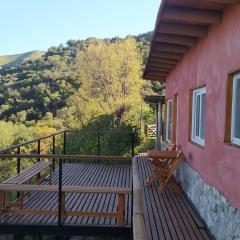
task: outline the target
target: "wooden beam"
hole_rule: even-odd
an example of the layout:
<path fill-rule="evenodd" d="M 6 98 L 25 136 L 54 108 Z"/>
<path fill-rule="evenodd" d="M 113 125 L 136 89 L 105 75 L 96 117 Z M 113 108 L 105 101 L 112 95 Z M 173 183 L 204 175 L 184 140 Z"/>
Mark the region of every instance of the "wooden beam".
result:
<path fill-rule="evenodd" d="M 157 51 L 170 52 L 183 54 L 188 51 L 189 48 L 188 47 L 174 44 L 164 43 L 155 43 L 153 46 L 152 51 Z"/>
<path fill-rule="evenodd" d="M 177 53 L 163 52 L 156 51 L 152 51 L 152 53 L 150 57 L 160 57 L 168 59 L 180 60 L 182 57 L 182 55 Z"/>
<path fill-rule="evenodd" d="M 160 74 L 162 73 L 151 71 L 153 72 L 147 72 L 147 75 L 151 76 L 162 77 L 164 78 L 168 76 L 168 74 Z"/>
<path fill-rule="evenodd" d="M 168 74 L 172 71 L 169 70 L 168 72 L 163 72 L 166 70 L 162 68 L 149 68 L 146 72 L 147 75 L 151 70 L 151 72 L 154 71 L 161 73 L 164 73 L 166 75 L 170 75 Z"/>
<path fill-rule="evenodd" d="M 118 187 L 96 187 L 76 186 L 63 186 L 62 191 L 65 193 L 98 193 L 119 194 L 128 194 L 132 193 L 130 188 Z M 0 191 L 6 191 L 13 192 L 17 191 L 30 192 L 59 192 L 58 185 L 40 185 L 20 184 L 0 184 Z"/>
<path fill-rule="evenodd" d="M 149 72 L 145 75 L 151 76 L 160 77 L 164 78 L 168 76 L 166 74 L 162 75 L 162 74 L 155 72 L 153 72 L 149 73 Z"/>
<path fill-rule="evenodd" d="M 185 24 L 167 23 L 160 23 L 159 26 L 158 31 L 159 33 L 163 33 L 179 35 L 185 36 L 196 37 L 202 38 L 207 36 L 208 30 L 208 28 L 207 27 L 191 25 L 189 24 Z"/>
<path fill-rule="evenodd" d="M 162 68 L 166 70 L 170 70 L 175 67 L 175 65 L 171 65 L 158 63 L 156 64 L 148 64 L 147 69 L 150 68 L 155 68 L 153 67 L 158 68 Z"/>
<path fill-rule="evenodd" d="M 166 75 L 170 73 L 170 70 L 163 69 L 159 68 L 151 68 L 151 67 L 147 69 L 146 72 L 147 73 L 152 72 L 150 71 L 155 71 L 163 74 L 167 74 Z"/>
<path fill-rule="evenodd" d="M 177 64 L 173 63 L 163 62 L 159 61 L 155 61 L 149 60 L 148 65 L 149 67 L 149 65 L 154 66 L 154 65 L 159 66 L 164 66 L 173 67 Z"/>
<path fill-rule="evenodd" d="M 162 33 L 160 34 L 158 33 L 155 38 L 155 42 L 169 43 L 192 47 L 196 45 L 197 43 L 197 39 L 192 37 L 187 37 L 171 34 L 166 34 Z"/>
<path fill-rule="evenodd" d="M 149 76 L 150 75 L 145 75 L 145 77 L 144 78 L 149 80 L 161 82 L 162 81 L 166 81 L 166 78 L 159 77 Z"/>
<path fill-rule="evenodd" d="M 161 71 L 159 70 L 164 71 L 168 71 L 169 73 L 173 70 L 171 69 L 174 69 L 174 67 L 170 68 L 160 67 L 152 66 L 148 69 L 151 70 L 156 70 Z"/>
<path fill-rule="evenodd" d="M 205 1 L 218 3 L 225 4 L 233 4 L 231 5 L 235 4 L 239 4 L 240 2 L 240 0 L 205 0 Z"/>
<path fill-rule="evenodd" d="M 156 57 L 152 57 L 149 59 L 149 63 L 154 63 L 152 62 L 157 63 L 164 63 L 173 64 L 174 65 L 178 63 L 178 60 L 174 60 L 162 58 Z"/>
<path fill-rule="evenodd" d="M 171 21 L 182 22 L 190 24 L 216 24 L 220 23 L 222 15 L 223 14 L 219 11 L 207 10 L 199 9 L 195 9 L 179 7 L 172 7 L 168 6 L 163 9 L 163 11 L 161 15 L 161 19 L 167 21 Z"/>

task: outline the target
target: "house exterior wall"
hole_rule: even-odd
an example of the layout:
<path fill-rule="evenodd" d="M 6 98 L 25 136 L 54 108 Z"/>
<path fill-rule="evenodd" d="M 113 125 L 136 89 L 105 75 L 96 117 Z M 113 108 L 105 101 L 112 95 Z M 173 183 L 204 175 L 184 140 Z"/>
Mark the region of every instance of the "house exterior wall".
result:
<path fill-rule="evenodd" d="M 218 25 L 212 26 L 207 37 L 201 40 L 198 45 L 189 51 L 169 76 L 166 83 L 166 99 L 173 99 L 175 94 L 178 94 L 178 136 L 177 142 L 182 148 L 184 152 L 186 160 L 194 170 L 196 170 L 208 185 L 213 186 L 219 193 L 223 195 L 232 206 L 240 209 L 240 148 L 228 145 L 224 141 L 226 114 L 226 101 L 228 74 L 233 71 L 240 69 L 240 5 L 227 8 L 224 12 L 222 22 Z M 189 101 L 190 89 L 206 85 L 207 92 L 206 103 L 206 128 L 205 147 L 201 148 L 190 142 L 188 138 L 189 130 Z"/>

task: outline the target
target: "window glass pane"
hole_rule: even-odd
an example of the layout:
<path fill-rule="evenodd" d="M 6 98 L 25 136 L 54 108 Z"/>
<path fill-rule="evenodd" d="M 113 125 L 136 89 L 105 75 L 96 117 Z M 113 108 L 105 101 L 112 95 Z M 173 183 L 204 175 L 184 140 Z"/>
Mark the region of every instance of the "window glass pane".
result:
<path fill-rule="evenodd" d="M 240 138 L 240 79 L 236 80 L 236 82 L 235 87 L 236 85 L 235 92 L 235 96 L 234 117 L 234 133 L 233 133 L 235 138 Z"/>
<path fill-rule="evenodd" d="M 200 121 L 201 121 L 200 138 L 202 139 L 205 139 L 205 124 L 206 108 L 206 93 L 204 93 L 203 95 L 202 93 L 201 100 L 201 117 Z"/>
<path fill-rule="evenodd" d="M 193 104 L 192 115 L 193 119 L 192 126 L 192 140 L 202 145 L 204 145 L 205 135 L 205 128 L 206 122 L 205 124 L 206 112 L 206 88 L 201 88 L 193 91 Z"/>
<path fill-rule="evenodd" d="M 200 95 L 196 95 L 196 101 L 195 116 L 195 135 L 198 136 L 199 136 L 200 124 L 200 120 L 199 122 L 200 118 Z"/>

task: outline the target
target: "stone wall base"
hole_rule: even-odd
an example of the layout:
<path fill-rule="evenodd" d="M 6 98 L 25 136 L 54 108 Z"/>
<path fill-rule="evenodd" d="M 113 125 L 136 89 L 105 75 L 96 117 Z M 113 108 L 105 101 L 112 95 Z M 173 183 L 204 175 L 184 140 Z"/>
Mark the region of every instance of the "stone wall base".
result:
<path fill-rule="evenodd" d="M 228 202 L 225 197 L 220 194 L 215 188 L 207 184 L 203 179 L 198 172 L 193 169 L 187 162 L 183 161 L 180 166 L 175 173 L 176 177 L 179 181 L 185 192 L 196 208 L 208 227 L 209 230 L 212 234 L 217 240 L 240 240 L 240 210 L 231 206 Z M 236 186 L 236 191 L 239 191 L 239 186 Z"/>

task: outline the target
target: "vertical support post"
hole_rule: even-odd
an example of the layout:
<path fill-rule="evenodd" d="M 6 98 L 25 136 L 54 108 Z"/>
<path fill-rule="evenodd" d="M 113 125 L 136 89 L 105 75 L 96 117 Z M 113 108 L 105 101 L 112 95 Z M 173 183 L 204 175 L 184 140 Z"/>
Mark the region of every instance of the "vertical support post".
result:
<path fill-rule="evenodd" d="M 19 161 L 21 161 L 19 156 L 17 159 L 17 174 L 19 174 L 21 170 L 21 162 Z M 21 153 L 21 149 L 19 146 L 17 149 L 17 154 L 20 155 Z"/>
<path fill-rule="evenodd" d="M 124 226 L 125 220 L 125 195 L 123 194 L 119 194 L 118 197 L 118 226 Z"/>
<path fill-rule="evenodd" d="M 59 189 L 58 195 L 59 193 L 58 209 L 58 225 L 61 226 L 62 224 L 62 199 L 63 201 L 62 196 L 62 160 L 60 157 L 59 162 L 59 187 L 58 191 Z"/>
<path fill-rule="evenodd" d="M 62 210 L 61 215 L 61 224 L 64 224 L 65 216 L 65 193 L 63 192 L 61 192 L 61 212 Z"/>
<path fill-rule="evenodd" d="M 21 171 L 21 160 L 19 156 L 17 159 L 17 173 L 18 175 Z M 17 154 L 20 155 L 21 153 L 21 149 L 19 146 L 17 149 Z M 17 200 L 20 196 L 20 192 L 17 192 Z"/>
<path fill-rule="evenodd" d="M 67 133 L 68 132 L 64 131 L 64 135 L 63 144 L 63 153 L 65 156 L 66 152 L 66 143 L 67 137 Z M 65 158 L 63 162 L 65 163 Z"/>
<path fill-rule="evenodd" d="M 97 136 L 97 155 L 100 156 L 100 134 L 98 131 Z M 98 165 L 99 163 L 99 158 L 98 160 Z"/>
<path fill-rule="evenodd" d="M 162 104 L 159 102 L 156 106 L 157 110 L 156 108 L 156 116 L 157 120 L 156 118 L 157 128 L 157 133 L 156 146 L 156 150 L 161 150 L 161 141 L 162 125 Z"/>
<path fill-rule="evenodd" d="M 41 154 L 41 140 L 39 138 L 38 143 L 38 150 L 37 151 L 39 156 Z M 40 161 L 40 157 L 38 159 L 38 161 Z"/>
<path fill-rule="evenodd" d="M 52 153 L 54 156 L 56 152 L 55 149 L 55 135 L 53 135 L 52 142 Z M 53 172 L 55 169 L 55 158 L 53 158 Z"/>
<path fill-rule="evenodd" d="M 135 142 L 135 138 L 134 129 L 131 134 L 132 150 L 132 157 L 133 157 L 135 153 L 134 152 Z"/>

